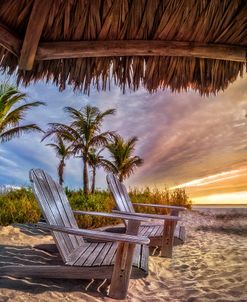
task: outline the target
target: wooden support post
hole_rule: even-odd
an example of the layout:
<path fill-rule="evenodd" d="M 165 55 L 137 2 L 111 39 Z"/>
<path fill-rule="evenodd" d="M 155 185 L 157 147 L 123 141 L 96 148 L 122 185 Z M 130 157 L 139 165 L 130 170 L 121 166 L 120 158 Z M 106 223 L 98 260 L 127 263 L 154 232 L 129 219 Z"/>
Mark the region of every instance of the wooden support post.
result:
<path fill-rule="evenodd" d="M 13 34 L 9 29 L 0 22 L 0 46 L 4 47 L 6 50 L 17 56 L 19 56 L 21 46 L 22 42 L 21 39 L 20 39 Z"/>
<path fill-rule="evenodd" d="M 165 220 L 164 223 L 164 230 L 163 234 L 162 239 L 161 256 L 167 258 L 172 258 L 173 245 L 174 241 L 174 234 L 177 222 L 178 221 L 171 221 Z M 172 216 L 177 216 L 179 215 L 179 211 L 177 210 L 172 210 L 171 213 Z"/>
<path fill-rule="evenodd" d="M 35 0 L 33 6 L 32 10 L 27 27 L 21 51 L 21 54 L 19 62 L 19 69 L 27 70 L 31 70 L 33 66 L 38 46 L 43 29 L 46 20 L 51 6 L 53 1 L 49 0 Z"/>
<path fill-rule="evenodd" d="M 133 257 L 136 244 L 123 243 L 119 243 L 118 246 L 115 262 L 112 276 L 111 281 L 109 296 L 114 299 L 125 299 L 127 295 L 128 288 L 132 267 Z M 138 233 L 140 222 L 132 221 L 128 221 L 127 234 L 132 235 L 137 235 Z"/>

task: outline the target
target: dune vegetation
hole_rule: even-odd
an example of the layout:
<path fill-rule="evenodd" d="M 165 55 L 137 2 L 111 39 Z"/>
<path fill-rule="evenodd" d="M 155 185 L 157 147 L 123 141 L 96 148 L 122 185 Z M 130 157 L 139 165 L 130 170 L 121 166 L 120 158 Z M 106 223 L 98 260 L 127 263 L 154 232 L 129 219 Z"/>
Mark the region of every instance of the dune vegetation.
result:
<path fill-rule="evenodd" d="M 0 194 L 0 224 L 5 226 L 14 223 L 34 223 L 39 221 L 41 217 L 41 212 L 37 202 L 30 188 L 23 188 L 21 189 L 7 192 Z M 67 187 L 65 190 L 71 205 L 72 209 L 92 211 L 110 212 L 114 207 L 114 202 L 108 191 L 104 190 L 96 192 L 85 197 L 83 190 L 69 190 Z M 166 189 L 163 191 L 146 189 L 142 190 L 134 189 L 130 191 L 130 195 L 133 202 L 152 203 L 162 204 L 181 205 L 191 208 L 191 202 L 184 189 L 177 189 L 173 191 Z M 78 226 L 85 228 L 94 228 L 119 223 L 119 220 L 101 217 L 85 216 L 77 216 Z M 164 210 L 154 210 L 150 208 L 145 209 L 141 208 L 137 210 L 144 211 L 151 213 L 165 213 Z"/>

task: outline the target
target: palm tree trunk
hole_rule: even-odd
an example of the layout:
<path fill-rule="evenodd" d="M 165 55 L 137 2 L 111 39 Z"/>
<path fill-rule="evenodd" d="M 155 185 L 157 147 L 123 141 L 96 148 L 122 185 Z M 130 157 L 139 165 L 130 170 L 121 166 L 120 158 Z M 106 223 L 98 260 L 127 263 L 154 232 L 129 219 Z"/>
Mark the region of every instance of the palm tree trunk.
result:
<path fill-rule="evenodd" d="M 63 175 L 64 173 L 64 169 L 65 163 L 64 165 L 64 160 L 63 158 L 60 162 L 59 166 L 58 167 L 58 171 L 59 183 L 62 187 L 63 185 L 64 179 Z"/>
<path fill-rule="evenodd" d="M 92 180 L 91 193 L 94 194 L 95 190 L 95 185 L 96 173 L 96 169 L 97 168 L 93 167 L 93 175 Z"/>
<path fill-rule="evenodd" d="M 89 187 L 88 172 L 88 163 L 87 159 L 84 158 L 83 176 L 84 192 L 85 196 L 88 196 L 89 192 Z"/>

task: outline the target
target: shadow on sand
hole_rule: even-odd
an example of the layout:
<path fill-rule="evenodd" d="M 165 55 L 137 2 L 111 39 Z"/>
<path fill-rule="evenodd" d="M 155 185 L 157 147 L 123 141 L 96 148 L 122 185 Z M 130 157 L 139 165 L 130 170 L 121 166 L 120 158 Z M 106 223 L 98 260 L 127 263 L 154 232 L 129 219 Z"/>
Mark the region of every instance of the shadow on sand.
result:
<path fill-rule="evenodd" d="M 16 223 L 11 225 L 14 227 L 16 227 L 20 229 L 20 231 L 26 235 L 31 236 L 49 235 L 50 235 L 50 232 L 39 229 L 35 227 L 35 224 L 22 224 Z"/>
<path fill-rule="evenodd" d="M 22 246 L 0 245 L 0 288 L 20 290 L 21 291 L 33 293 L 41 293 L 47 291 L 70 292 L 74 291 L 83 292 L 88 292 L 95 297 L 101 297 L 106 296 L 109 284 L 108 280 L 77 280 L 55 279 L 24 278 L 17 278 L 5 276 L 1 276 L 1 267 L 8 265 L 55 265 L 64 264 L 57 250 L 48 253 L 49 248 L 54 248 L 54 245 L 47 244 L 33 247 L 27 246 Z M 46 247 L 46 250 L 37 248 L 38 247 Z"/>

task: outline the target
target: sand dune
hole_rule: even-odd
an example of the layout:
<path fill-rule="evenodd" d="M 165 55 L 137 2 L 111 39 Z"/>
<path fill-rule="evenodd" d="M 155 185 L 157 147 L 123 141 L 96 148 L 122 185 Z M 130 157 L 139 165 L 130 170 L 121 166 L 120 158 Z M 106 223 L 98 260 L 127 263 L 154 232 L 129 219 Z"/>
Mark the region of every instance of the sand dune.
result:
<path fill-rule="evenodd" d="M 170 301 L 177 302 L 184 301 L 191 302 L 196 301 L 205 302 L 209 301 L 222 302 L 232 301 L 247 302 L 247 213 L 230 215 L 211 212 L 200 213 L 196 212 L 187 212 L 184 218 L 188 238 L 186 244 L 176 246 L 173 259 L 163 259 L 156 256 L 150 257 L 150 274 L 146 279 L 131 280 L 127 301 Z M 107 282 L 89 280 L 85 281 L 75 280 L 50 280 L 4 278 L 0 280 L 0 301 L 27 302 L 76 301 L 113 301 L 105 296 L 108 288 Z M 43 232 L 31 230 L 26 226 L 9 226 L 0 228 L 0 266 L 17 263 L 21 265 L 33 263 L 61 262 L 59 255 L 48 249 L 53 247 L 52 237 Z M 36 247 L 41 244 L 48 246 L 46 251 Z M 151 253 L 158 254 L 160 250 L 154 249 Z"/>

